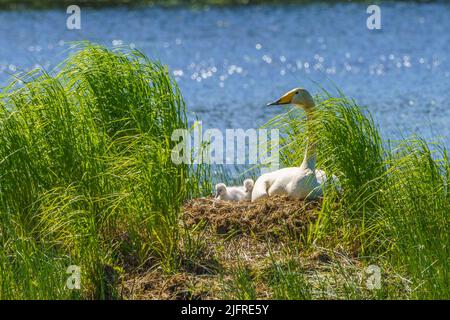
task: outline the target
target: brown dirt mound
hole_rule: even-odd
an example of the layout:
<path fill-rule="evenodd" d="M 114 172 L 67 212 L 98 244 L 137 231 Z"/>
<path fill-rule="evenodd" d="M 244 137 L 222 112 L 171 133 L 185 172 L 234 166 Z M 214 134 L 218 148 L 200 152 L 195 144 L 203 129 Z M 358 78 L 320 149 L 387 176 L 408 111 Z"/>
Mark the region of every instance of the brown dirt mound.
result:
<path fill-rule="evenodd" d="M 231 202 L 218 200 L 211 198 L 199 198 L 188 201 L 183 207 L 184 220 L 187 226 L 193 226 L 199 223 L 204 222 L 212 226 L 216 233 L 221 234 L 226 234 L 231 232 L 278 236 L 287 233 L 300 233 L 308 223 L 316 219 L 317 210 L 320 209 L 321 201 L 305 201 L 291 200 L 284 197 L 272 197 L 253 203 L 248 201 L 236 202 Z"/>
<path fill-rule="evenodd" d="M 188 300 L 208 299 L 208 290 L 214 289 L 219 290 L 215 285 L 213 279 L 209 277 L 203 277 L 185 273 L 181 273 L 173 275 L 169 275 L 165 274 L 159 270 L 154 270 L 144 274 L 132 277 L 122 282 L 121 291 L 122 298 L 136 300 L 151 300 L 156 299 L 161 300 L 165 300 L 169 299 L 174 300 Z"/>

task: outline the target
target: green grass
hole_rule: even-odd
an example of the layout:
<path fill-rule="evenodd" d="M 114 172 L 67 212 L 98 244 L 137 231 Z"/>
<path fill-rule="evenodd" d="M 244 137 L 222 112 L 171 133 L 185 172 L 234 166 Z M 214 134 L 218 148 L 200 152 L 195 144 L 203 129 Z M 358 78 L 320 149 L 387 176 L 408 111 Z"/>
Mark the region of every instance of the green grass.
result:
<path fill-rule="evenodd" d="M 319 168 L 339 177 L 342 193 L 330 187 L 326 192 L 317 219 L 300 235 L 293 234 L 269 241 L 250 235 L 241 242 L 236 234 L 217 238 L 202 225 L 190 230 L 181 223 L 180 214 L 184 200 L 210 194 L 212 180 L 230 182 L 257 173 L 253 169 L 239 177 L 241 168 L 176 165 L 171 161 L 171 152 L 176 143 L 170 140 L 173 129 L 188 128 L 184 102 L 176 84 L 169 76 L 167 68 L 136 51 L 120 50 L 111 51 L 97 45 L 83 44 L 51 74 L 40 71 L 21 76 L 2 91 L 0 101 L 0 299 L 120 299 L 120 281 L 131 275 L 157 271 L 160 276 L 183 275 L 199 276 L 194 270 L 208 271 L 197 279 L 214 281 L 207 286 L 211 296 L 238 299 L 272 298 L 283 299 L 450 299 L 449 261 L 450 163 L 444 147 L 413 137 L 396 142 L 384 141 L 368 111 L 345 97 L 334 98 L 325 93 L 315 98 L 318 105 L 312 124 L 306 128 L 303 113 L 294 108 L 272 119 L 265 127 L 281 129 L 281 158 L 282 166 L 300 165 L 307 138 L 317 143 Z M 366 286 L 365 270 L 372 263 L 381 269 L 381 289 L 369 290 Z M 69 290 L 65 287 L 69 265 L 81 266 L 81 290 Z M 316 263 L 313 256 L 325 250 L 329 257 L 326 262 Z M 231 242 L 243 256 L 229 252 Z"/>
<path fill-rule="evenodd" d="M 181 263 L 180 240 L 183 236 L 178 229 L 178 215 L 183 201 L 202 192 L 207 171 L 200 166 L 194 171 L 186 165 L 173 165 L 170 155 L 175 143 L 170 140 L 173 129 L 187 127 L 184 103 L 176 85 L 170 78 L 166 68 L 150 61 L 138 52 L 114 52 L 92 45 L 85 45 L 60 66 L 59 72 L 54 76 L 43 73 L 35 73 L 22 77 L 23 86 L 18 82 L 12 84 L 1 96 L 0 139 L 0 261 L 2 272 L 0 280 L 0 298 L 114 298 L 116 294 L 109 280 L 111 271 L 148 264 L 149 260 L 160 265 L 166 270 L 176 270 Z M 66 269 L 71 264 L 81 266 L 83 292 L 78 293 L 65 289 Z"/>
<path fill-rule="evenodd" d="M 408 298 L 425 299 L 450 299 L 450 253 L 449 249 L 450 195 L 448 184 L 450 175 L 450 165 L 446 149 L 442 146 L 428 143 L 417 137 L 406 138 L 398 142 L 384 143 L 368 111 L 345 97 L 333 98 L 326 93 L 316 99 L 319 103 L 312 125 L 312 134 L 307 135 L 308 130 L 300 110 L 292 109 L 270 121 L 267 126 L 281 129 L 283 140 L 281 155 L 284 166 L 298 165 L 302 158 L 306 139 L 315 140 L 318 146 L 318 167 L 339 178 L 343 191 L 339 196 L 332 188 L 327 192 L 318 221 L 310 230 L 309 243 L 321 243 L 328 247 L 344 247 L 352 251 L 365 261 L 378 260 L 387 261 L 386 268 L 392 268 L 411 282 L 411 292 Z"/>

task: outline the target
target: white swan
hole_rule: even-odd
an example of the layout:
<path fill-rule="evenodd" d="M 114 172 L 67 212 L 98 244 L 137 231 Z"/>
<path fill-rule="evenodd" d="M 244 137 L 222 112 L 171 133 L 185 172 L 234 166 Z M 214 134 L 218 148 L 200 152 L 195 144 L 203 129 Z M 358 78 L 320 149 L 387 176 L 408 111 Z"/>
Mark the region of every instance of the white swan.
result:
<path fill-rule="evenodd" d="M 304 158 L 300 167 L 293 167 L 285 168 L 261 175 L 256 181 L 253 190 L 251 198 L 252 202 L 273 195 L 286 195 L 292 199 L 315 199 L 323 195 L 322 187 L 326 180 L 325 174 L 322 170 L 318 171 L 315 170 L 316 158 L 316 152 L 315 145 L 308 142 L 306 148 Z M 304 109 L 307 115 L 307 122 L 311 119 L 313 110 L 315 106 L 312 96 L 305 89 L 297 88 L 288 92 L 275 102 L 267 104 L 270 106 L 274 105 L 293 104 Z"/>
<path fill-rule="evenodd" d="M 218 199 L 228 201 L 232 201 L 251 200 L 251 196 L 254 183 L 253 179 L 245 179 L 243 186 L 236 186 L 228 187 L 223 183 L 216 184 L 215 188 L 216 190 L 216 194 L 215 198 Z"/>

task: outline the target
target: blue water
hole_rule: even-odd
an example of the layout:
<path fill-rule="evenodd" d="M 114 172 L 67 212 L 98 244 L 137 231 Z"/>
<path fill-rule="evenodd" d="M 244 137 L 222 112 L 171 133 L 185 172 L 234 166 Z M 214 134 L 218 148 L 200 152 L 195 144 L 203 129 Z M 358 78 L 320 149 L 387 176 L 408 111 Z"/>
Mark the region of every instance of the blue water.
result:
<path fill-rule="evenodd" d="M 201 9 L 194 10 L 186 8 L 166 9 L 154 7 L 145 8 L 81 9 L 82 30 L 66 30 L 66 10 L 0 12 L 0 85 L 7 85 L 9 74 L 41 66 L 49 70 L 66 56 L 70 41 L 87 40 L 108 45 L 130 45 L 167 64 L 180 86 L 190 112 L 190 119 L 200 118 L 206 127 L 229 128 L 251 128 L 262 124 L 280 110 L 264 108 L 265 104 L 293 87 L 302 86 L 314 93 L 319 91 L 316 83 L 334 92 L 334 85 L 370 109 L 385 138 L 396 138 L 413 133 L 419 133 L 430 139 L 441 139 L 450 147 L 450 4 L 402 4 L 381 4 L 382 30 L 369 30 L 366 26 L 366 5 L 354 4 L 327 5 L 234 7 Z"/>

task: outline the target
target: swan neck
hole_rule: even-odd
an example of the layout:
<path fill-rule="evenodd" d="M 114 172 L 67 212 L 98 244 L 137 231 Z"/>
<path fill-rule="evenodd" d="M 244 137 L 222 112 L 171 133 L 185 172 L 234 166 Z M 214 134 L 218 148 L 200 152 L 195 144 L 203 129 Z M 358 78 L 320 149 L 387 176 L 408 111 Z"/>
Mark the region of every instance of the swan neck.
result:
<path fill-rule="evenodd" d="M 310 139 L 308 139 L 307 144 L 305 149 L 305 153 L 303 161 L 301 167 L 304 168 L 308 168 L 312 170 L 315 170 L 316 160 L 317 158 L 316 147 L 314 142 L 310 142 Z M 305 107 L 307 125 L 306 129 L 310 132 L 308 133 L 311 134 L 311 130 L 313 130 L 311 124 L 310 124 L 313 119 L 314 115 L 313 110 L 315 106 L 313 100 L 309 105 Z"/>
<path fill-rule="evenodd" d="M 316 161 L 317 157 L 315 145 L 308 143 L 305 149 L 305 153 L 303 161 L 301 165 L 301 168 L 305 169 L 308 168 L 312 170 L 315 170 Z"/>

